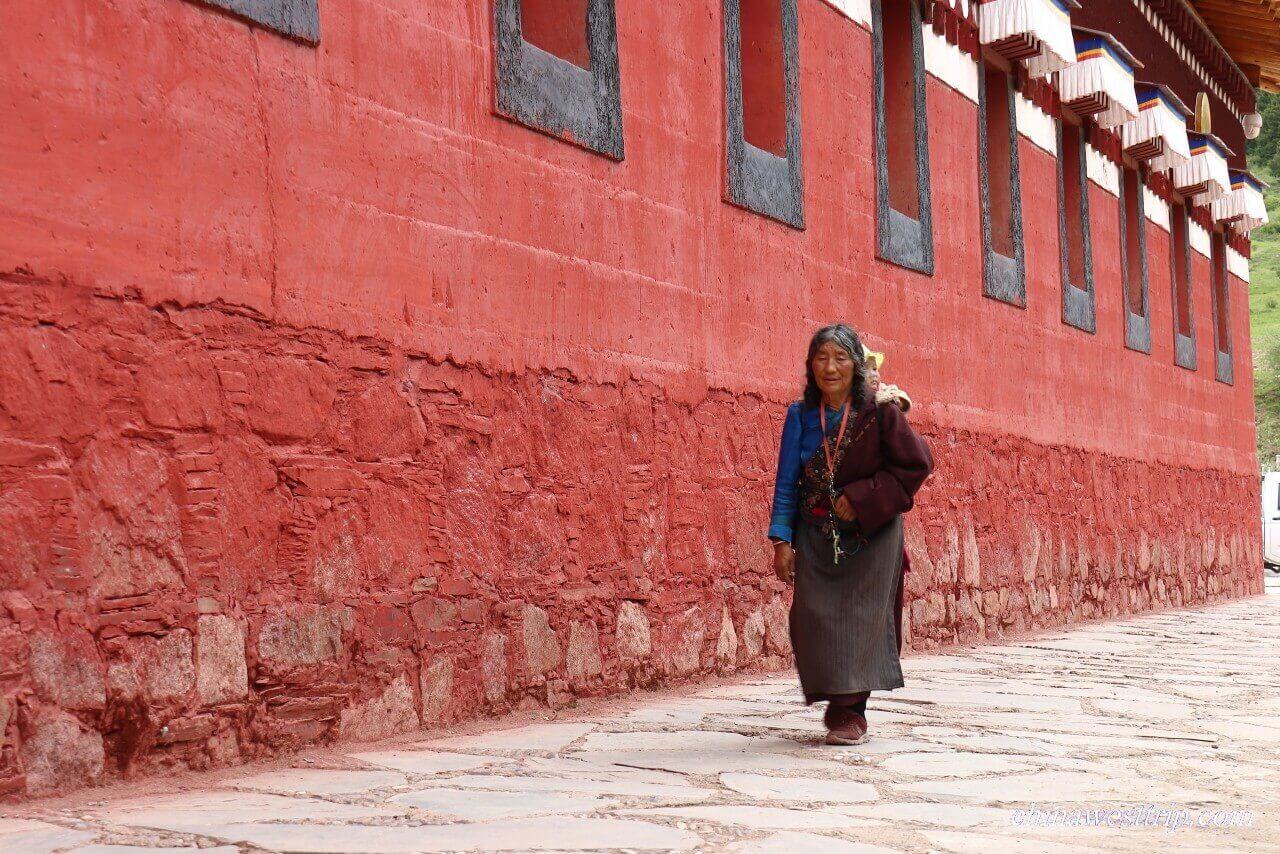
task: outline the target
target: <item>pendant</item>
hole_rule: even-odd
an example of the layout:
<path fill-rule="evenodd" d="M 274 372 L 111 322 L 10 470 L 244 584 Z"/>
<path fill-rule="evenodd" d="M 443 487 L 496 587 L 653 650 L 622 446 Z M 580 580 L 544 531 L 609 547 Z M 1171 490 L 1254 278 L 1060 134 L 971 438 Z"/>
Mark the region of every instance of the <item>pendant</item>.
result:
<path fill-rule="evenodd" d="M 840 546 L 840 535 L 838 525 L 832 523 L 831 531 L 833 546 L 833 556 L 834 562 L 838 564 L 841 558 L 844 553 Z"/>

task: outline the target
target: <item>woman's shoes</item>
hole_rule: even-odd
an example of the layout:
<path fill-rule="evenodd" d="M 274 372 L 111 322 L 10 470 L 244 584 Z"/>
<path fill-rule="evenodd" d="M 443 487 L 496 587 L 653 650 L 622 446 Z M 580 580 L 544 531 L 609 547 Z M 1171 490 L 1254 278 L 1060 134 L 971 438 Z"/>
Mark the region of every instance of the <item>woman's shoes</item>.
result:
<path fill-rule="evenodd" d="M 866 719 L 863 715 L 851 712 L 847 719 L 836 726 L 830 728 L 825 739 L 827 745 L 851 746 L 865 743 L 868 739 L 868 724 Z"/>

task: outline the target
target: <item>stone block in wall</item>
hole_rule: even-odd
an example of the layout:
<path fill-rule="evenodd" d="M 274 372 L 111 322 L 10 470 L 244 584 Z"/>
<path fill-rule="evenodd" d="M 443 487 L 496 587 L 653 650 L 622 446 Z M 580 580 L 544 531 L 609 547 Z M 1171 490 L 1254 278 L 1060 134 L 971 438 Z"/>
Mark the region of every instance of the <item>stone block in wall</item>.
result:
<path fill-rule="evenodd" d="M 376 740 L 416 729 L 420 723 L 413 692 L 405 677 L 401 675 L 377 695 L 363 702 L 341 710 L 338 726 L 338 737 L 355 740 Z"/>
<path fill-rule="evenodd" d="M 389 381 L 384 381 L 367 390 L 351 403 L 350 422 L 350 450 L 357 460 L 369 461 L 412 456 L 421 448 L 427 437 L 426 425 L 416 404 Z"/>
<path fill-rule="evenodd" d="M 790 639 L 788 606 L 782 596 L 774 596 L 764 609 L 765 631 L 766 644 L 769 652 L 774 655 L 787 656 L 792 652 Z"/>
<path fill-rule="evenodd" d="M 672 619 L 663 633 L 663 657 L 666 671 L 672 675 L 682 677 L 692 675 L 700 671 L 702 647 L 706 637 L 706 627 L 704 617 L 699 608 L 693 607 Z"/>
<path fill-rule="evenodd" d="M 84 557 L 85 569 L 92 593 L 103 598 L 129 597 L 182 586 L 186 563 L 181 534 L 181 514 L 172 489 L 170 466 L 164 454 L 153 446 L 112 437 L 96 438 L 86 449 L 75 467 L 78 498 L 85 508 L 81 513 L 81 534 L 86 546 Z"/>
<path fill-rule="evenodd" d="M 105 668 L 93 637 L 86 631 L 73 629 L 59 634 L 45 631 L 33 634 L 30 638 L 29 666 L 32 680 L 38 695 L 48 702 L 66 709 L 81 710 L 98 710 L 104 707 L 106 697 L 105 684 Z"/>
<path fill-rule="evenodd" d="M 959 579 L 962 584 L 972 587 L 978 587 L 982 584 L 981 560 L 974 528 L 972 520 L 967 520 L 964 532 L 962 558 L 960 566 Z"/>
<path fill-rule="evenodd" d="M 652 653 L 651 630 L 649 620 L 644 608 L 636 602 L 624 601 L 618 606 L 615 634 L 619 654 L 624 660 L 641 661 L 649 658 Z"/>
<path fill-rule="evenodd" d="M 764 612 L 758 608 L 751 612 L 742 623 L 742 652 L 740 660 L 744 665 L 756 661 L 764 652 Z"/>
<path fill-rule="evenodd" d="M 741 634 L 742 653 L 741 662 L 745 664 L 753 662 L 760 658 L 764 651 L 766 630 L 763 611 L 758 609 L 749 614 L 744 622 Z"/>
<path fill-rule="evenodd" d="M 599 676 L 604 671 L 598 631 L 593 623 L 578 621 L 571 623 L 569 639 L 565 654 L 566 674 L 571 682 L 579 685 L 593 677 Z"/>
<path fill-rule="evenodd" d="M 482 644 L 481 665 L 481 673 L 482 687 L 486 700 L 491 704 L 499 703 L 506 695 L 509 671 L 506 648 L 507 644 L 505 635 L 494 632 L 486 635 Z"/>
<path fill-rule="evenodd" d="M 238 701 L 247 697 L 248 681 L 244 623 L 232 617 L 221 615 L 207 615 L 199 618 L 197 625 L 196 654 L 197 660 L 197 686 L 201 703 L 208 705 Z"/>
<path fill-rule="evenodd" d="M 317 606 L 301 606 L 268 616 L 258 632 L 257 649 L 259 658 L 267 663 L 278 665 L 308 665 L 337 660 L 345 654 L 344 630 L 350 621 L 350 613 L 345 609 Z"/>
<path fill-rule="evenodd" d="M 185 352 L 159 354 L 147 363 L 138 374 L 137 382 L 138 394 L 143 414 L 148 423 L 158 427 L 179 430 L 213 429 L 222 423 L 224 408 L 218 374 L 211 359 L 201 352 Z"/>
<path fill-rule="evenodd" d="M 533 605 L 525 605 L 521 613 L 521 637 L 523 641 L 525 673 L 530 676 L 538 676 L 554 670 L 561 663 L 561 647 L 554 631 L 550 625 L 548 615 L 546 611 Z"/>
<path fill-rule="evenodd" d="M 421 720 L 423 724 L 430 725 L 448 722 L 451 718 L 454 680 L 454 664 L 452 658 L 432 658 L 424 661 L 420 676 L 420 689 L 422 700 Z"/>
<path fill-rule="evenodd" d="M 159 701 L 179 699 L 187 696 L 197 686 L 192 637 L 188 630 L 180 629 L 158 638 L 146 636 L 125 639 L 123 645 L 139 687 L 145 698 L 151 701 Z"/>
<path fill-rule="evenodd" d="M 318 361 L 284 356 L 259 356 L 246 369 L 248 391 L 245 412 L 250 428 L 269 440 L 284 442 L 308 440 L 321 431 L 337 399 L 336 374 L 330 367 Z"/>
<path fill-rule="evenodd" d="M 28 793 L 44 794 L 93 783 L 103 774 L 105 756 L 102 737 L 98 732 L 87 730 L 76 717 L 67 712 L 49 707 L 37 707 L 23 726 L 22 756 L 26 772 Z"/>
<path fill-rule="evenodd" d="M 726 672 L 732 669 L 736 662 L 738 646 L 737 635 L 730 610 L 726 606 L 722 611 L 720 628 L 717 639 L 716 652 L 716 659 L 719 669 Z"/>
<path fill-rule="evenodd" d="M 425 597 L 411 604 L 411 614 L 413 623 L 420 635 L 442 631 L 452 628 L 457 624 L 459 617 L 459 611 L 458 606 L 450 600 L 436 597 Z"/>

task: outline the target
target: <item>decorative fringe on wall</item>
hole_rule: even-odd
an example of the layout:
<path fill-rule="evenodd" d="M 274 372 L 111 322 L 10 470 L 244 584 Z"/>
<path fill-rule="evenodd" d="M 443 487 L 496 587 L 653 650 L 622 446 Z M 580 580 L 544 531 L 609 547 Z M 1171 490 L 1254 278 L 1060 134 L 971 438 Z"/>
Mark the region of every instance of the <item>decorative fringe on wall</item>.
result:
<path fill-rule="evenodd" d="M 978 7 L 980 41 L 1010 61 L 1023 61 L 1032 77 L 1041 78 L 1067 66 L 1076 61 L 1075 44 L 1071 29 L 1069 11 L 1064 0 L 989 0 Z"/>
<path fill-rule="evenodd" d="M 1173 170 L 1171 176 L 1174 186 L 1181 194 L 1194 196 L 1195 205 L 1206 205 L 1232 191 L 1231 179 L 1226 158 L 1228 153 L 1213 137 L 1205 134 L 1191 133 L 1189 137 L 1191 157 L 1189 161 Z"/>
<path fill-rule="evenodd" d="M 1186 118 L 1190 113 L 1176 97 L 1162 87 L 1153 87 L 1144 91 L 1139 101 L 1138 117 L 1120 126 L 1125 153 L 1137 160 L 1147 162 L 1152 170 L 1163 171 L 1181 165 L 1191 158 L 1186 128 Z"/>
<path fill-rule="evenodd" d="M 1093 115 L 1099 126 L 1106 128 L 1116 127 L 1136 118 L 1139 113 L 1132 67 L 1101 38 L 1084 39 L 1077 44 L 1077 63 L 1060 71 L 1057 80 L 1061 97 L 1065 106 L 1080 115 Z"/>
<path fill-rule="evenodd" d="M 925 7 L 926 20 L 932 27 L 935 33 L 975 58 L 979 60 L 981 48 L 975 14 L 976 0 L 934 0 Z"/>
<path fill-rule="evenodd" d="M 1025 68 L 1019 68 L 1017 72 L 1018 89 L 1024 97 L 1045 113 L 1054 118 L 1061 118 L 1061 104 L 1057 90 L 1048 80 L 1031 78 L 1029 74 Z"/>
<path fill-rule="evenodd" d="M 1226 245 L 1242 256 L 1247 260 L 1251 258 L 1251 242 L 1248 236 L 1240 233 L 1228 226 L 1225 232 Z"/>
<path fill-rule="evenodd" d="M 1229 223 L 1238 231 L 1246 234 L 1269 221 L 1262 193 L 1262 187 L 1267 186 L 1245 171 L 1232 171 L 1232 191 L 1212 203 L 1211 210 L 1214 221 Z"/>
<path fill-rule="evenodd" d="M 1088 127 L 1088 142 L 1093 148 L 1117 166 L 1123 166 L 1123 152 L 1120 138 L 1116 132 L 1099 127 L 1095 122 L 1089 122 Z"/>

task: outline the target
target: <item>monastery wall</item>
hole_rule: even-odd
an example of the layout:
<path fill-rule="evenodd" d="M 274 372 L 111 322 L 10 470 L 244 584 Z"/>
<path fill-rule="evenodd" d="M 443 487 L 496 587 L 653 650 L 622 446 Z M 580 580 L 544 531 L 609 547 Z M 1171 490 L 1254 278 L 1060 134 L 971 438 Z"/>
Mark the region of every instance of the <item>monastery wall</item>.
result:
<path fill-rule="evenodd" d="M 0 793 L 39 794 L 174 766 L 213 767 L 329 739 L 363 739 L 717 672 L 786 666 L 786 588 L 771 575 L 765 530 L 782 413 L 799 392 L 806 340 L 819 324 L 845 319 L 888 355 L 885 376 L 908 389 L 939 466 L 909 520 L 908 644 L 917 650 L 1083 620 L 1261 592 L 1246 263 L 1232 256 L 1230 321 L 1235 344 L 1235 385 L 1215 381 L 1208 258 L 1193 251 L 1199 370 L 1174 367 L 1168 236 L 1158 203 L 1148 206 L 1152 353 L 1125 349 L 1117 203 L 1100 164 L 1091 187 L 1097 334 L 1063 324 L 1052 122 L 1028 103 L 1019 106 L 1028 307 L 983 298 L 973 62 L 929 33 L 927 95 L 937 269 L 927 277 L 875 259 L 871 39 L 866 28 L 820 0 L 800 0 L 805 229 L 798 230 L 723 202 L 722 35 L 719 2 L 617 4 L 626 157 L 618 163 L 495 116 L 490 4 L 451 0 L 322 0 L 320 44 L 308 46 L 196 4 L 174 0 L 12 0 L 0 12 L 7 47 L 0 73 L 0 393 Z"/>

